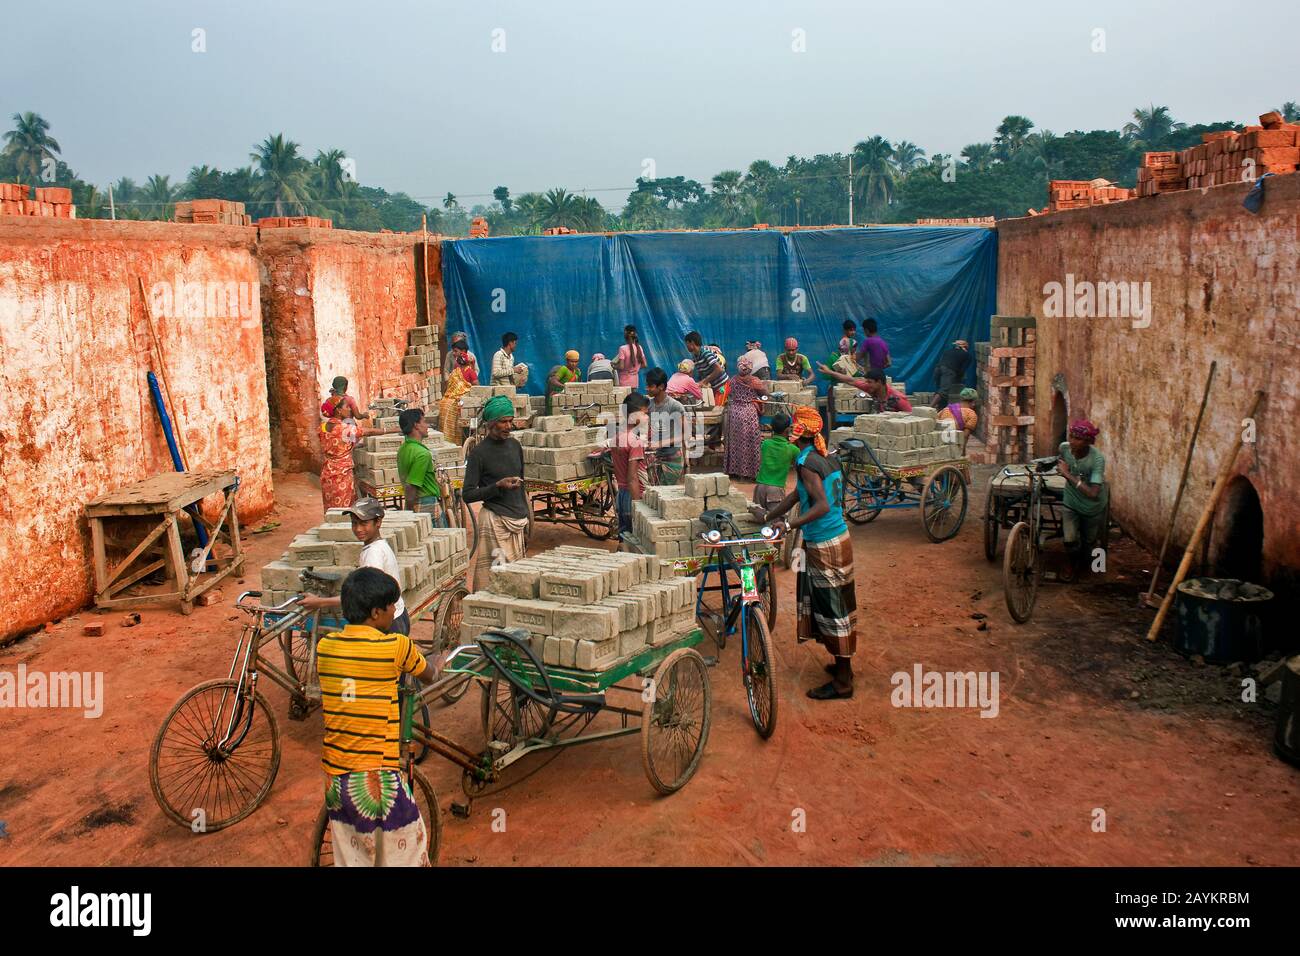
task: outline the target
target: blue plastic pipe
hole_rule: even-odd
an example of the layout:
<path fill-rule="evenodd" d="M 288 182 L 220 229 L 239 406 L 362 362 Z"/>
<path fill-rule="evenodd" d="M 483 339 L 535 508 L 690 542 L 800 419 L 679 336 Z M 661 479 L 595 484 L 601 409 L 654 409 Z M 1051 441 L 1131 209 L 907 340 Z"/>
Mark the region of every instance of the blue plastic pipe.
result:
<path fill-rule="evenodd" d="M 185 468 L 183 464 L 175 437 L 171 420 L 162 396 L 158 381 L 153 371 L 148 371 L 147 377 L 155 407 L 168 445 L 176 472 L 184 472 Z M 208 536 L 199 516 L 198 505 L 186 506 L 186 510 L 194 520 L 194 525 L 201 548 L 208 545 Z"/>

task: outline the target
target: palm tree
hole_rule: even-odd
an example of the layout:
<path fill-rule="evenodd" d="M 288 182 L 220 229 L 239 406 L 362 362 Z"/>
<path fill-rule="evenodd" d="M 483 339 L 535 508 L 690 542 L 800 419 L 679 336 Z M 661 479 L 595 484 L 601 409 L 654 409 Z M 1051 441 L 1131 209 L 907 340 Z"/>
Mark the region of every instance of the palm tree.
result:
<path fill-rule="evenodd" d="M 662 228 L 666 221 L 666 210 L 662 203 L 649 191 L 639 190 L 631 193 L 622 214 L 624 227 L 634 230 L 648 230 Z"/>
<path fill-rule="evenodd" d="M 282 133 L 270 136 L 250 154 L 250 158 L 257 167 L 260 175 L 259 190 L 262 200 L 273 205 L 276 216 L 283 216 L 285 206 L 296 207 L 300 216 L 312 197 L 309 178 L 309 163 L 298 153 L 299 145 L 295 142 L 286 140 Z"/>
<path fill-rule="evenodd" d="M 578 227 L 581 231 L 590 232 L 596 232 L 605 230 L 607 217 L 606 211 L 599 201 L 593 197 L 582 197 L 578 199 L 577 219 L 582 224 Z"/>
<path fill-rule="evenodd" d="M 206 165 L 192 167 L 187 176 L 185 184 L 181 188 L 180 193 L 189 199 L 202 198 L 217 198 L 221 196 L 222 190 L 222 173 L 218 170 L 211 167 Z"/>
<path fill-rule="evenodd" d="M 1123 134 L 1137 145 L 1153 150 L 1163 143 L 1171 133 L 1185 128 L 1186 124 L 1174 121 L 1167 107 L 1156 107 L 1152 103 L 1148 109 L 1135 108 L 1133 112 L 1134 121 L 1126 124 L 1123 128 Z"/>
<path fill-rule="evenodd" d="M 1034 126 L 1033 122 L 1026 117 L 1015 115 L 1011 115 L 1004 118 L 997 128 L 994 140 L 994 150 L 997 157 L 1004 161 L 1011 159 L 1018 151 Z"/>
<path fill-rule="evenodd" d="M 60 151 L 59 143 L 48 135 L 50 125 L 44 118 L 31 111 L 23 113 L 15 113 L 12 117 L 16 128 L 5 134 L 6 144 L 2 153 L 13 161 L 18 181 L 35 183 L 39 179 L 42 168 L 47 162 L 57 162 L 56 156 Z"/>
<path fill-rule="evenodd" d="M 1025 162 L 1034 169 L 1043 171 L 1049 179 L 1057 178 L 1063 162 L 1055 156 L 1055 149 L 1058 138 L 1049 129 L 1027 135 L 1016 158 Z"/>
<path fill-rule="evenodd" d="M 915 168 L 924 164 L 925 160 L 925 151 L 915 144 L 908 141 L 902 141 L 894 147 L 894 161 L 899 171 L 905 174 Z"/>
<path fill-rule="evenodd" d="M 1295 101 L 1288 101 L 1283 103 L 1280 112 L 1282 113 L 1283 121 L 1289 123 L 1296 123 L 1300 122 L 1300 108 Z"/>
<path fill-rule="evenodd" d="M 581 228 L 586 214 L 585 200 L 560 188 L 555 188 L 548 191 L 541 199 L 536 207 L 537 221 L 542 228 L 568 227 L 576 229 Z"/>
<path fill-rule="evenodd" d="M 176 197 L 177 189 L 171 185 L 167 175 L 154 174 L 148 178 L 141 193 L 144 217 L 149 219 L 164 220 L 172 218 L 173 210 L 172 204 Z"/>
<path fill-rule="evenodd" d="M 896 180 L 896 171 L 893 160 L 894 151 L 890 143 L 881 136 L 877 135 L 855 144 L 853 152 L 855 162 L 854 179 L 855 199 L 863 203 L 874 214 L 878 215 L 892 199 Z"/>
<path fill-rule="evenodd" d="M 344 193 L 344 186 L 349 180 L 344 171 L 344 161 L 348 159 L 345 151 L 336 148 L 328 150 L 319 150 L 312 162 L 313 167 L 314 191 L 318 200 L 323 199 L 339 198 Z"/>
<path fill-rule="evenodd" d="M 743 174 L 737 170 L 724 170 L 714 176 L 711 182 L 712 196 L 716 206 L 721 214 L 723 224 L 731 225 L 736 222 L 741 209 L 742 187 Z"/>
<path fill-rule="evenodd" d="M 994 157 L 994 149 L 991 143 L 976 143 L 965 146 L 960 154 L 969 168 L 978 172 L 984 171 L 992 164 Z"/>
<path fill-rule="evenodd" d="M 458 201 L 456 196 L 449 191 L 444 198 L 442 202 L 443 207 L 448 210 L 451 210 L 458 206 Z"/>

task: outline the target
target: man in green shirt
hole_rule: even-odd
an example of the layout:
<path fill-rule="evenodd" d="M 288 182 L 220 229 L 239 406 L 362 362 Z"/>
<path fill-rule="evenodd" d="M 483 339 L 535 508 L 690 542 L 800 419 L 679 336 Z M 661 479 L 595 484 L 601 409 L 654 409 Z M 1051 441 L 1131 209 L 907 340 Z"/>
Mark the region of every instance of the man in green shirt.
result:
<path fill-rule="evenodd" d="M 399 476 L 405 492 L 405 506 L 407 510 L 436 512 L 440 503 L 440 489 L 431 451 L 422 443 L 430 429 L 421 408 L 407 408 L 399 414 L 399 427 L 406 439 L 399 448 L 397 461 Z"/>
<path fill-rule="evenodd" d="M 1093 446 L 1100 429 L 1084 418 L 1071 424 L 1066 441 L 1060 445 L 1058 471 L 1067 481 L 1063 499 L 1062 522 L 1064 539 L 1070 562 L 1064 579 L 1073 580 L 1081 569 L 1086 566 L 1094 543 L 1102 530 L 1102 521 L 1106 520 L 1108 492 L 1104 477 L 1105 457 Z"/>

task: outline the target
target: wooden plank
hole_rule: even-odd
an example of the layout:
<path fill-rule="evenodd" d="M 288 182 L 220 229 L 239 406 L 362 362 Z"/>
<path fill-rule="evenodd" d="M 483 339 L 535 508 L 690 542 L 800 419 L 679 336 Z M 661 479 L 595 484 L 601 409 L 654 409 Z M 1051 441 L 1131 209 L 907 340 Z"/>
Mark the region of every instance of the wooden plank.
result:
<path fill-rule="evenodd" d="M 103 527 L 101 520 L 92 518 L 89 522 L 92 540 L 95 586 L 96 593 L 103 591 L 107 584 L 107 561 Z"/>
<path fill-rule="evenodd" d="M 166 531 L 169 522 L 162 519 L 146 537 L 141 540 L 125 559 L 118 563 L 116 567 L 108 574 L 104 587 L 100 588 L 101 591 L 120 590 L 120 588 L 112 588 L 113 582 L 134 563 L 136 559 Z"/>
<path fill-rule="evenodd" d="M 117 582 L 113 582 L 103 591 L 102 598 L 112 600 L 114 596 L 165 565 L 165 559 L 160 558 L 149 563 L 129 577 Z M 97 595 L 96 603 L 101 604 L 101 595 Z"/>
<path fill-rule="evenodd" d="M 193 472 L 171 472 L 153 476 L 131 484 L 119 490 L 97 497 L 86 505 L 87 517 L 156 513 L 165 510 L 178 510 L 207 496 L 223 491 L 237 480 L 234 470 L 213 470 Z"/>

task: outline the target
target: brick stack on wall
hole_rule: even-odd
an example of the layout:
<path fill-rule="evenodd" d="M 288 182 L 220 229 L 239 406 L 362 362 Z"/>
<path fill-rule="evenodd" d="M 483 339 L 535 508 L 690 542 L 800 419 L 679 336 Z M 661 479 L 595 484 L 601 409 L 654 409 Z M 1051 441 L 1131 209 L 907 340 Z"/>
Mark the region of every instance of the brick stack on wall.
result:
<path fill-rule="evenodd" d="M 17 183 L 0 183 L 0 214 L 44 218 L 55 218 L 76 219 L 76 207 L 72 203 L 71 189 L 61 187 L 37 187 L 32 199 L 30 187 Z"/>
<path fill-rule="evenodd" d="M 218 199 L 196 199 L 176 203 L 173 218 L 175 222 L 204 224 L 251 225 L 251 217 L 245 213 L 245 203 Z"/>
<path fill-rule="evenodd" d="M 1033 317 L 992 316 L 990 321 L 991 339 L 990 343 L 977 343 L 976 352 L 980 399 L 978 436 L 984 440 L 986 463 L 1028 462 L 1033 456 L 1034 392 L 1036 321 Z"/>

